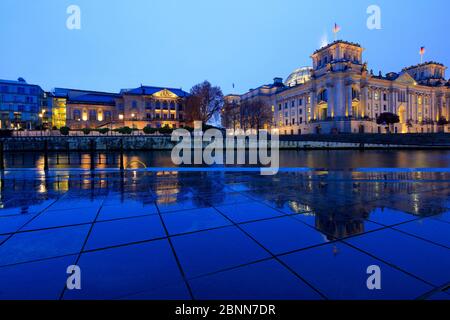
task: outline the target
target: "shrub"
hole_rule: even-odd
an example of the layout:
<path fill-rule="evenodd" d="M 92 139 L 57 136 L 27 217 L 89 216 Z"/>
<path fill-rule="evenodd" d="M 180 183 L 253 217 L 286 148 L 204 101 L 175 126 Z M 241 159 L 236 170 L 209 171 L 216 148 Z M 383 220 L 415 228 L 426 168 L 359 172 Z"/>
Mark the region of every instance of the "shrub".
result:
<path fill-rule="evenodd" d="M 162 134 L 171 134 L 173 131 L 174 130 L 167 125 L 166 125 L 163 127 L 158 129 L 159 133 Z"/>
<path fill-rule="evenodd" d="M 439 126 L 443 126 L 448 124 L 449 123 L 447 119 L 446 118 L 441 116 L 438 121 L 437 123 Z"/>
<path fill-rule="evenodd" d="M 87 128 L 83 128 L 81 131 L 86 135 L 90 134 L 91 130 L 92 129 Z"/>
<path fill-rule="evenodd" d="M 152 134 L 156 133 L 157 130 L 156 129 L 149 126 L 147 126 L 143 128 L 143 132 L 146 134 Z"/>
<path fill-rule="evenodd" d="M 109 128 L 101 128 L 97 130 L 100 134 L 104 134 L 103 135 L 108 133 L 110 131 Z"/>
<path fill-rule="evenodd" d="M 65 136 L 69 135 L 70 129 L 69 127 L 65 126 L 60 128 L 60 133 Z"/>
<path fill-rule="evenodd" d="M 124 134 L 128 135 L 132 134 L 133 130 L 134 129 L 129 128 L 131 127 L 126 126 L 125 127 L 119 128 L 114 131 L 116 131 L 122 134 Z"/>

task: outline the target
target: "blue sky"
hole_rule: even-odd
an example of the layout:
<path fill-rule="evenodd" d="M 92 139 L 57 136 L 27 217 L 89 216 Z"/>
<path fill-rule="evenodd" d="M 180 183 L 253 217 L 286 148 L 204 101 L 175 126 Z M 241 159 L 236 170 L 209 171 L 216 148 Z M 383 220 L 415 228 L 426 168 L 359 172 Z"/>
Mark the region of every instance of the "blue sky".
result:
<path fill-rule="evenodd" d="M 232 92 L 240 93 L 264 83 L 270 83 L 275 76 L 285 77 L 295 68 L 310 64 L 310 54 L 320 46 L 321 40 L 326 34 L 332 40 L 332 27 L 336 21 L 342 28 L 339 38 L 360 43 L 365 49 L 364 58 L 375 72 L 400 71 L 403 67 L 418 63 L 420 59 L 418 52 L 421 46 L 427 46 L 426 60 L 435 60 L 450 66 L 448 32 L 450 25 L 448 14 L 450 7 L 448 0 L 368 0 L 310 1 L 296 0 L 69 0 L 0 0 L 0 79 L 15 79 L 20 76 L 49 90 L 56 86 L 109 91 L 117 91 L 122 88 L 136 87 L 141 84 L 189 89 L 195 84 L 206 79 L 222 87 L 225 94 Z M 381 8 L 382 30 L 368 30 L 366 8 L 374 3 Z M 67 7 L 73 3 L 81 8 L 81 30 L 66 29 Z"/>

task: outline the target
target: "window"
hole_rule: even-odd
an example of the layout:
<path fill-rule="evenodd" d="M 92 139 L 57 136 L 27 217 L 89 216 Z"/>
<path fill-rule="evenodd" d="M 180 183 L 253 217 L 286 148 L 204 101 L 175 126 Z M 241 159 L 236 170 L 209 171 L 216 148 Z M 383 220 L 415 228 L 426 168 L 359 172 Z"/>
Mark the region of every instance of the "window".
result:
<path fill-rule="evenodd" d="M 104 120 L 107 121 L 111 121 L 112 119 L 112 115 L 111 111 L 104 111 Z"/>
<path fill-rule="evenodd" d="M 292 100 L 291 105 L 292 108 L 295 107 L 295 101 L 293 101 Z"/>
<path fill-rule="evenodd" d="M 375 100 L 379 100 L 380 97 L 378 92 L 375 92 L 374 95 Z"/>
<path fill-rule="evenodd" d="M 151 109 L 151 102 L 146 102 L 146 109 Z"/>
<path fill-rule="evenodd" d="M 170 103 L 170 108 L 171 110 L 175 110 L 175 103 L 173 102 Z"/>
<path fill-rule="evenodd" d="M 383 101 L 387 101 L 387 95 L 385 92 L 383 95 Z"/>
<path fill-rule="evenodd" d="M 302 124 L 303 122 L 303 117 L 300 117 L 299 120 L 299 124 Z"/>
<path fill-rule="evenodd" d="M 163 102 L 163 108 L 164 110 L 168 110 L 168 103 L 167 102 Z"/>
<path fill-rule="evenodd" d="M 8 86 L 1 86 L 1 92 L 4 93 L 8 93 Z"/>
<path fill-rule="evenodd" d="M 303 105 L 303 100 L 304 99 L 300 98 L 298 103 L 300 107 L 301 106 Z"/>
<path fill-rule="evenodd" d="M 285 105 L 285 109 L 289 108 L 288 107 L 288 103 L 286 101 Z"/>
<path fill-rule="evenodd" d="M 137 108 L 137 101 L 133 100 L 132 103 L 132 108 Z"/>
<path fill-rule="evenodd" d="M 173 112 L 170 116 L 170 117 L 173 121 L 175 119 L 175 115 Z"/>
<path fill-rule="evenodd" d="M 160 119 L 160 114 L 158 113 L 156 113 L 155 117 L 156 115 L 156 119 Z"/>
<path fill-rule="evenodd" d="M 21 87 L 19 87 L 17 91 L 19 94 L 24 94 L 25 92 L 25 88 Z"/>
<path fill-rule="evenodd" d="M 159 101 L 157 101 L 155 105 L 155 108 L 159 110 L 161 109 L 161 102 Z"/>
<path fill-rule="evenodd" d="M 163 115 L 163 119 L 167 119 L 167 114 L 165 112 Z"/>
<path fill-rule="evenodd" d="M 151 120 L 152 118 L 152 114 L 151 113 L 147 113 L 146 116 L 147 120 Z"/>
<path fill-rule="evenodd" d="M 387 106 L 385 104 L 383 107 L 383 111 L 387 111 Z"/>
<path fill-rule="evenodd" d="M 183 106 L 182 103 L 178 103 L 178 110 L 181 111 L 183 110 Z"/>
<path fill-rule="evenodd" d="M 299 111 L 299 115 L 302 115 L 303 113 L 303 109 L 300 108 Z"/>
<path fill-rule="evenodd" d="M 281 110 L 282 108 L 282 104 L 279 104 L 278 106 L 278 110 Z"/>
<path fill-rule="evenodd" d="M 96 110 L 89 110 L 89 120 L 92 121 L 96 121 L 97 119 L 97 114 Z"/>
<path fill-rule="evenodd" d="M 180 119 L 178 120 L 183 120 L 183 115 L 181 114 L 179 114 L 178 118 Z"/>
<path fill-rule="evenodd" d="M 288 119 L 286 119 L 285 122 L 286 126 L 288 126 Z"/>
<path fill-rule="evenodd" d="M 81 111 L 76 109 L 76 110 L 73 111 L 73 120 L 79 121 L 80 119 L 81 121 Z"/>

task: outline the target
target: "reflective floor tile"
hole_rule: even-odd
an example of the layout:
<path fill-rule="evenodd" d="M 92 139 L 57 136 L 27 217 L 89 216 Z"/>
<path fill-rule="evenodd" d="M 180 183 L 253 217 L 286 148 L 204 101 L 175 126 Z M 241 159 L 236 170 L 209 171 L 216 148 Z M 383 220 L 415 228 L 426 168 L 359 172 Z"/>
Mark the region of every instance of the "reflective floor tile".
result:
<path fill-rule="evenodd" d="M 183 199 L 179 200 L 175 198 L 163 198 L 165 199 L 158 198 L 156 202 L 159 209 L 161 213 L 180 211 L 193 209 L 200 208 L 211 207 L 204 199 L 200 198 Z"/>
<path fill-rule="evenodd" d="M 418 277 L 429 282 L 436 286 L 444 285 L 450 281 L 450 276 L 448 270 L 450 270 L 450 250 L 443 247 L 391 229 L 386 229 L 343 240 L 361 249 Z"/>
<path fill-rule="evenodd" d="M 313 228 L 301 222 L 290 217 L 282 217 L 273 219 L 243 224 L 240 226 L 257 241 L 274 254 L 279 254 L 301 249 L 328 242 L 325 236 Z"/>
<path fill-rule="evenodd" d="M 63 257 L 3 267 L 0 267 L 0 300 L 58 300 L 66 284 L 67 279 L 69 275 L 66 273 L 67 267 L 76 263 L 77 255 Z"/>
<path fill-rule="evenodd" d="M 122 300 L 190 300 L 192 299 L 186 286 L 185 281 L 177 284 L 167 286 L 159 288 L 155 290 L 146 291 L 119 298 Z"/>
<path fill-rule="evenodd" d="M 196 209 L 163 214 L 162 217 L 170 235 L 192 232 L 224 226 L 232 224 L 231 222 L 213 208 L 205 208 L 201 209 Z"/>
<path fill-rule="evenodd" d="M 449 294 L 445 292 L 437 292 L 428 297 L 426 300 L 433 301 L 446 301 L 450 300 L 450 294 Z"/>
<path fill-rule="evenodd" d="M 428 218 L 418 220 L 399 225 L 393 228 L 422 238 L 450 248 L 450 224 L 436 219 Z"/>
<path fill-rule="evenodd" d="M 389 266 L 370 256 L 342 243 L 333 243 L 279 257 L 304 279 L 330 299 L 406 299 L 414 299 L 434 288 L 425 283 L 409 275 Z M 381 268 L 381 290 L 369 290 L 367 286 L 367 281 L 370 275 L 367 272 L 367 268 L 375 264 Z"/>
<path fill-rule="evenodd" d="M 353 218 L 348 216 L 344 216 L 330 212 L 329 214 L 325 213 L 308 213 L 293 215 L 292 218 L 303 222 L 319 230 L 326 235 L 330 240 L 347 238 L 348 237 L 353 236 L 380 229 L 385 228 L 385 226 L 356 217 Z"/>
<path fill-rule="evenodd" d="M 0 236 L 0 245 L 9 237 L 7 236 Z"/>
<path fill-rule="evenodd" d="M 368 219 L 371 221 L 384 225 L 388 226 L 414 220 L 419 218 L 419 217 L 400 211 L 395 210 L 388 208 L 378 208 L 370 212 Z"/>
<path fill-rule="evenodd" d="M 86 245 L 85 250 L 91 250 L 126 244 L 130 243 L 150 240 L 165 237 L 165 233 L 159 216 L 157 214 L 152 216 L 139 217 L 95 223 L 92 230 Z"/>
<path fill-rule="evenodd" d="M 17 215 L 34 214 L 38 213 L 44 210 L 52 204 L 57 199 L 51 199 L 53 200 L 42 201 L 41 203 L 33 205 L 18 205 L 12 204 L 10 205 L 14 207 L 8 207 L 9 203 L 8 202 L 6 207 L 0 210 L 0 217 L 5 216 Z"/>
<path fill-rule="evenodd" d="M 433 216 L 432 218 L 435 219 L 450 223 L 450 210 L 447 211 L 441 214 Z"/>
<path fill-rule="evenodd" d="M 202 300 L 242 300 L 246 299 L 251 300 L 290 300 L 294 299 L 305 300 L 312 299 L 316 300 L 322 298 L 318 293 L 275 260 L 269 260 L 245 266 L 203 277 L 190 280 L 191 287 L 195 298 Z"/>
<path fill-rule="evenodd" d="M 236 227 L 228 227 L 221 229 L 213 230 L 175 237 L 172 238 L 172 242 L 183 269 L 188 277 L 192 277 L 221 270 L 255 261 L 269 257 L 269 254 L 265 251 L 252 240 Z"/>
<path fill-rule="evenodd" d="M 4 216 L 6 217 L 0 216 L 0 234 L 14 233 L 34 217 L 37 215 L 35 214 L 22 214 L 24 215 Z"/>
<path fill-rule="evenodd" d="M 64 196 L 54 203 L 49 209 L 54 210 L 76 209 L 81 208 L 89 208 L 99 210 L 103 202 L 103 199 L 93 196 L 91 198 L 87 197 L 83 198 L 81 196 L 77 197 L 68 197 Z"/>
<path fill-rule="evenodd" d="M 158 212 L 155 203 L 144 204 L 139 202 L 129 201 L 115 205 L 105 205 L 101 208 L 97 221 L 112 220 L 114 219 L 127 218 L 148 215 L 157 214 Z"/>
<path fill-rule="evenodd" d="M 273 209 L 266 205 L 260 203 L 254 202 L 248 202 L 250 203 L 232 204 L 234 205 L 219 206 L 215 207 L 233 221 L 237 223 L 247 222 L 252 221 L 280 216 L 283 216 L 283 214 Z"/>
<path fill-rule="evenodd" d="M 98 211 L 94 208 L 79 208 L 77 209 L 71 209 L 54 211 L 54 210 L 44 212 L 39 215 L 29 223 L 22 228 L 21 231 L 26 230 L 33 230 L 65 226 L 90 223 L 94 221 Z"/>
<path fill-rule="evenodd" d="M 5 265 L 31 261 L 41 259 L 61 256 L 78 253 L 81 249 L 88 233 L 90 225 L 81 225 L 83 226 L 68 227 L 45 230 L 20 233 L 15 234 L 0 246 L 0 265 Z"/>
<path fill-rule="evenodd" d="M 206 201 L 212 205 L 217 206 L 223 205 L 238 204 L 247 202 L 251 202 L 254 200 L 244 195 L 239 193 L 219 192 L 215 192 L 212 194 L 208 194 L 203 197 Z"/>
<path fill-rule="evenodd" d="M 172 251 L 167 240 L 164 239 L 141 244 L 127 246 L 86 253 L 82 254 L 78 263 L 81 269 L 83 278 L 82 290 L 65 290 L 64 299 L 116 299 L 125 297 L 131 295 L 149 291 L 158 292 L 159 289 L 164 290 L 168 286 L 177 284 L 183 281 L 183 280 Z"/>

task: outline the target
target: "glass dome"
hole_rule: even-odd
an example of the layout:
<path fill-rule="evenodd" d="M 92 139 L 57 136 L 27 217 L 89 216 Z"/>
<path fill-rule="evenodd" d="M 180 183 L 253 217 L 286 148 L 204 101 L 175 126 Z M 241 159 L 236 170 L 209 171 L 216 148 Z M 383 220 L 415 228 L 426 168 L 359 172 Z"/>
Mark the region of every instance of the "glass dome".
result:
<path fill-rule="evenodd" d="M 285 85 L 292 87 L 297 85 L 302 84 L 310 80 L 310 76 L 312 68 L 310 67 L 303 67 L 297 69 L 293 71 L 285 81 Z"/>

